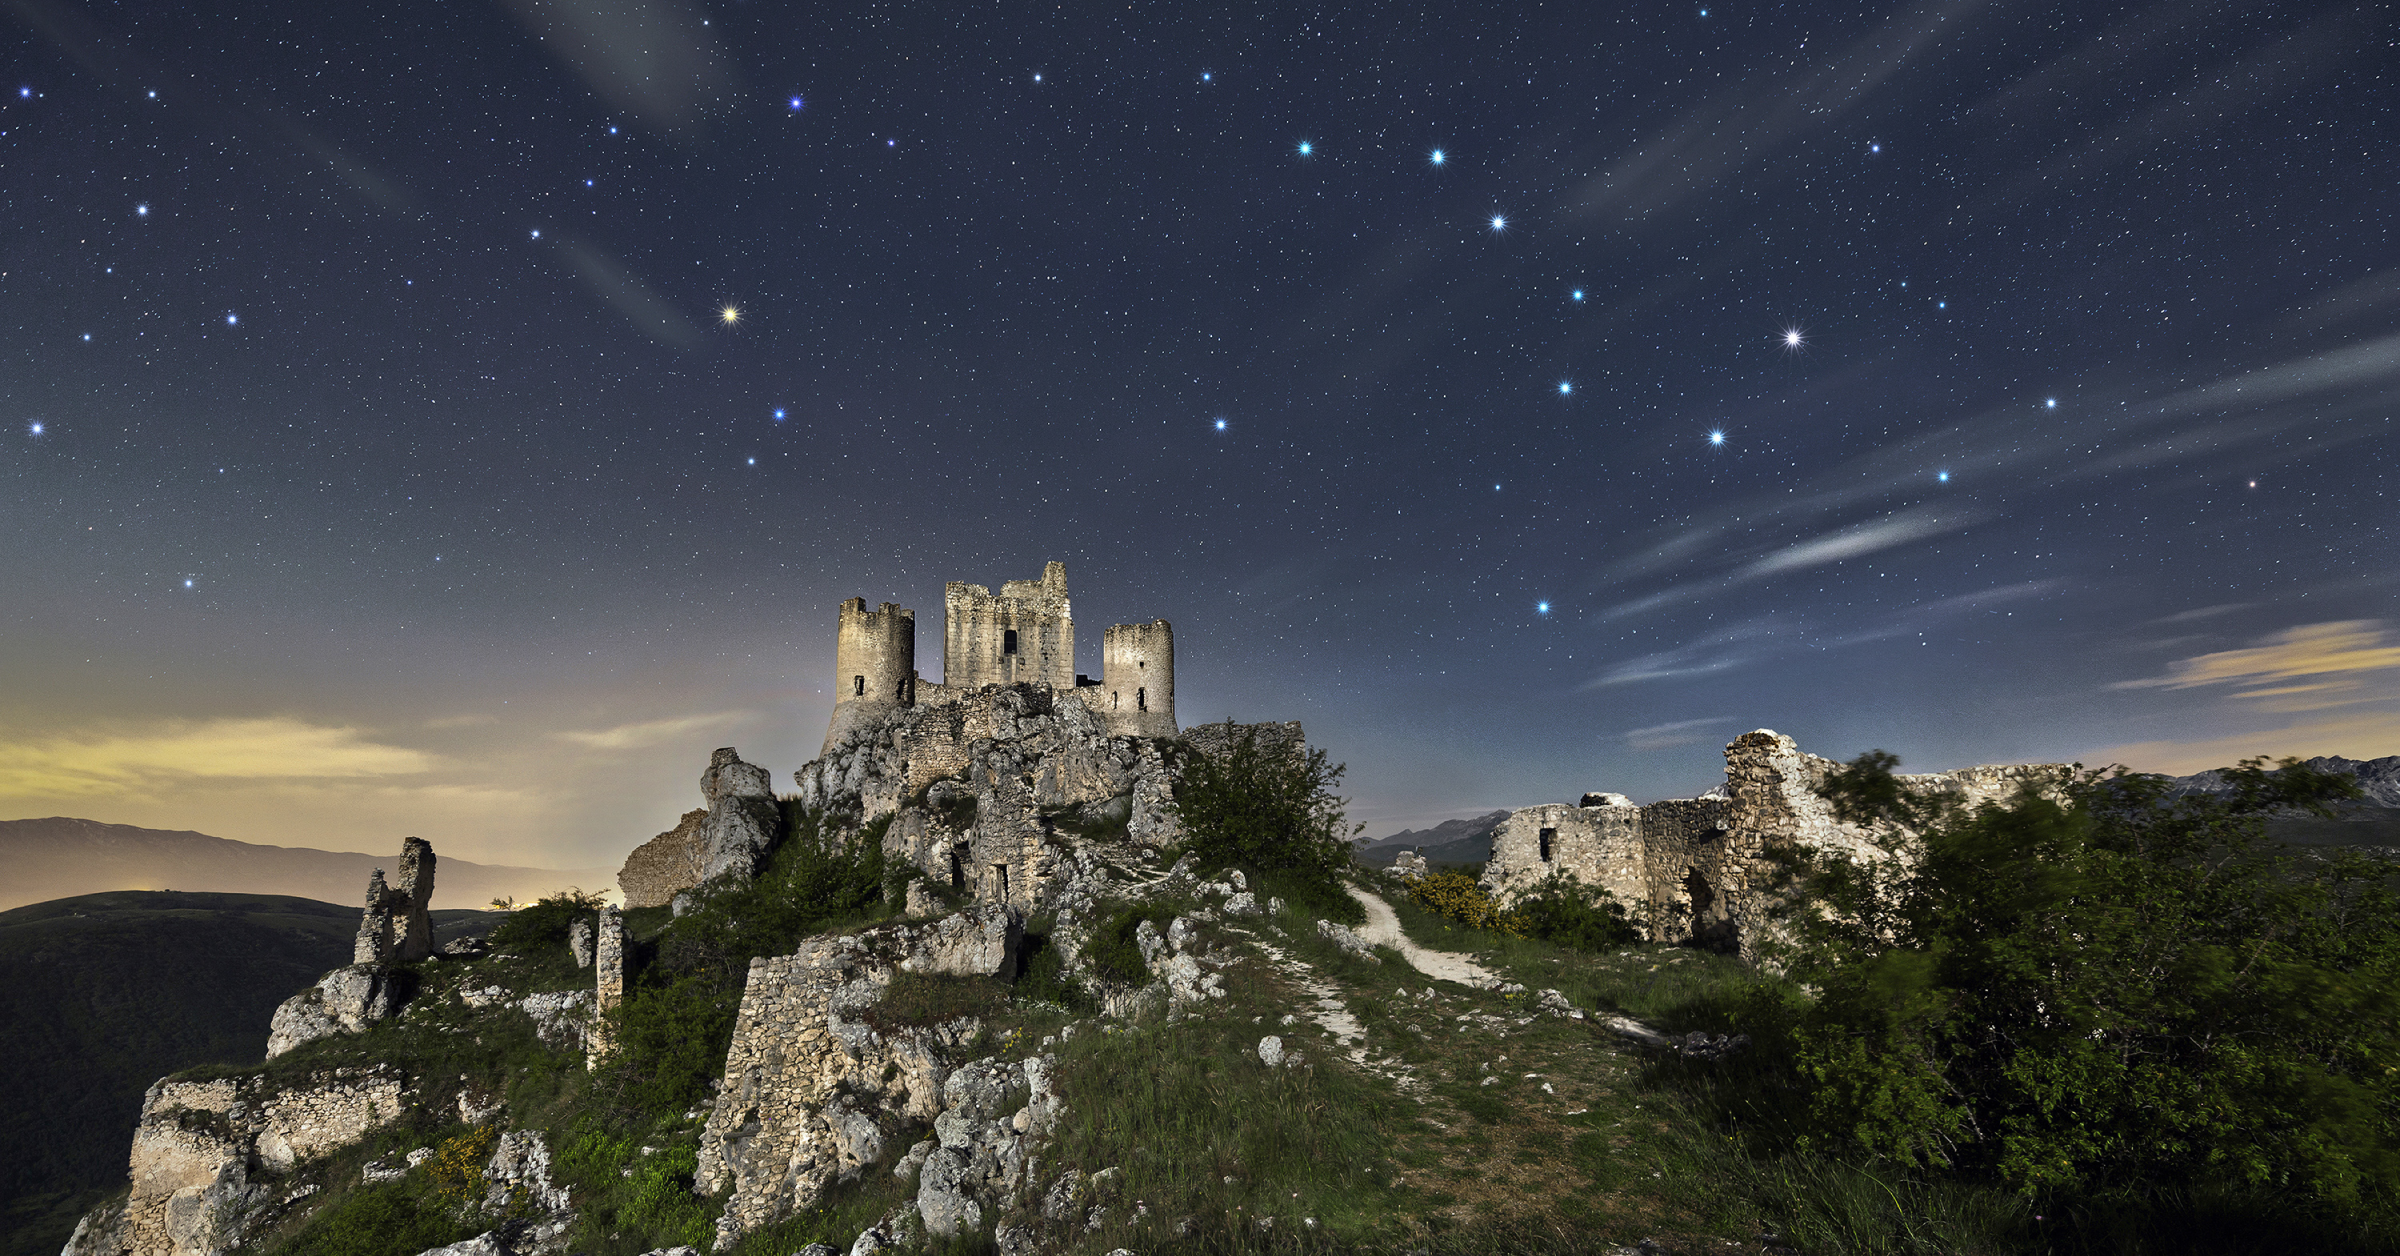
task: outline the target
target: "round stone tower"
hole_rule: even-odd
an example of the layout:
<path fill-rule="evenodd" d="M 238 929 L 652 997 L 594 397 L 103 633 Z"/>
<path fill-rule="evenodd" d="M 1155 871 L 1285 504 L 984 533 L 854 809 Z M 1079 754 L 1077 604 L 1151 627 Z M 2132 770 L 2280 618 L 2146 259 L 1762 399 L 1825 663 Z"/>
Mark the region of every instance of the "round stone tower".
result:
<path fill-rule="evenodd" d="M 1161 619 L 1142 624 L 1111 625 L 1104 631 L 1101 711 L 1112 734 L 1171 738 L 1179 732 L 1174 712 L 1173 636 L 1170 622 Z"/>
<path fill-rule="evenodd" d="M 837 647 L 836 705 L 861 702 L 910 706 L 915 702 L 915 648 L 913 611 L 887 601 L 870 613 L 862 598 L 853 598 L 840 605 Z"/>

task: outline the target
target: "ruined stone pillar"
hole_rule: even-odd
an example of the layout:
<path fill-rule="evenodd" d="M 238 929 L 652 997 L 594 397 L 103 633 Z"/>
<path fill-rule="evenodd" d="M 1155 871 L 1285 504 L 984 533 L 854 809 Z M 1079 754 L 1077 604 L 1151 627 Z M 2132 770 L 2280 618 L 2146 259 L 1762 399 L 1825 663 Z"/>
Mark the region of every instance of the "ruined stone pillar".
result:
<path fill-rule="evenodd" d="M 400 860 L 399 893 L 405 898 L 404 915 L 396 923 L 396 935 L 391 956 L 400 963 L 415 962 L 429 957 L 435 949 L 429 907 L 435 881 L 436 857 L 430 844 L 421 838 L 413 836 L 405 840 Z"/>
<path fill-rule="evenodd" d="M 371 872 L 362 920 L 354 945 L 353 964 L 380 964 L 386 962 L 393 952 L 395 935 L 391 897 L 382 871 L 379 867 Z"/>
<path fill-rule="evenodd" d="M 608 1019 L 622 1001 L 624 990 L 624 956 L 625 936 L 621 913 L 614 904 L 600 908 L 595 949 L 596 993 L 592 1030 L 588 1038 L 587 1069 L 596 1068 L 612 1047 Z"/>

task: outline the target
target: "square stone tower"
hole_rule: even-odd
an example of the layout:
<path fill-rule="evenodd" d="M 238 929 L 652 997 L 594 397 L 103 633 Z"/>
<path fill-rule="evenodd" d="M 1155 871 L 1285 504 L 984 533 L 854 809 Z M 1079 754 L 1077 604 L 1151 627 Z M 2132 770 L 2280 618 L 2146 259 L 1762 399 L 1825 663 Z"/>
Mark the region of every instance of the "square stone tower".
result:
<path fill-rule="evenodd" d="M 986 685 L 1030 682 L 1072 692 L 1076 684 L 1073 661 L 1074 639 L 1064 563 L 1051 561 L 1039 580 L 1007 580 L 996 597 L 984 586 L 952 581 L 945 588 L 944 688 L 971 689 Z"/>

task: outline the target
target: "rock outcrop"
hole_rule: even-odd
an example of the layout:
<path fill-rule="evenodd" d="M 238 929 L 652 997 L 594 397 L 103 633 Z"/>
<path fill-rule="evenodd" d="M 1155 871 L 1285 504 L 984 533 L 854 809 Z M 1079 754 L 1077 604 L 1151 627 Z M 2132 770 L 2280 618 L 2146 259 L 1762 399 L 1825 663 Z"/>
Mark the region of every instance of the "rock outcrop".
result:
<path fill-rule="evenodd" d="M 628 857 L 617 878 L 627 909 L 666 906 L 678 891 L 696 886 L 703 880 L 708 861 L 702 829 L 710 813 L 706 807 L 685 813 L 676 826 L 636 848 Z"/>
<path fill-rule="evenodd" d="M 904 1122 L 930 1122 L 948 1107 L 944 1086 L 978 1027 L 972 1020 L 880 1031 L 870 1019 L 886 988 L 902 974 L 993 977 L 1013 974 L 1022 918 L 1005 906 L 987 904 L 925 924 L 903 924 L 809 939 L 791 956 L 753 959 L 725 1066 L 724 1083 L 701 1138 L 695 1186 L 707 1194 L 729 1194 L 719 1229 L 719 1245 L 810 1206 L 832 1183 L 852 1178 L 885 1155 Z"/>
<path fill-rule="evenodd" d="M 279 1005 L 271 1021 L 267 1055 L 270 1060 L 306 1043 L 337 1034 L 358 1032 L 398 1011 L 405 1001 L 400 978 L 382 964 L 362 963 L 330 971 L 313 986 Z"/>
<path fill-rule="evenodd" d="M 329 1070 L 296 1085 L 280 1085 L 263 1078 L 197 1082 L 160 1081 L 146 1094 L 130 1155 L 131 1192 L 120 1208 L 100 1210 L 83 1219 L 63 1256 L 220 1256 L 273 1220 L 286 1197 L 281 1181 L 300 1161 L 352 1142 L 401 1114 L 405 1088 L 397 1070 L 378 1068 Z"/>
<path fill-rule="evenodd" d="M 705 807 L 685 814 L 676 827 L 635 849 L 619 872 L 617 879 L 628 909 L 672 904 L 678 894 L 720 879 L 754 879 L 784 830 L 782 811 L 766 769 L 741 760 L 735 747 L 718 748 L 699 781 Z"/>
<path fill-rule="evenodd" d="M 431 845 L 422 838 L 411 836 L 404 841 L 400 861 L 398 893 L 401 901 L 395 904 L 392 958 L 400 963 L 413 963 L 431 956 L 436 948 L 430 913 L 430 903 L 434 889 L 437 860 Z"/>

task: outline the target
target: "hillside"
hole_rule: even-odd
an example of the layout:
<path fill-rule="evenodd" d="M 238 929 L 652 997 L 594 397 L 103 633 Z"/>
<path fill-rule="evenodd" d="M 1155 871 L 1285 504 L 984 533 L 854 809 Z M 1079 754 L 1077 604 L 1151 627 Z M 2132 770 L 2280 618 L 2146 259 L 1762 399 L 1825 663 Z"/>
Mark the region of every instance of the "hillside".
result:
<path fill-rule="evenodd" d="M 356 903 L 373 868 L 393 868 L 394 856 L 253 844 L 187 831 L 167 831 L 63 817 L 0 821 L 0 864 L 11 871 L 0 887 L 0 910 L 111 890 L 171 890 L 296 897 L 335 903 Z M 571 885 L 602 892 L 614 886 L 614 868 L 549 869 L 483 865 L 445 856 L 437 872 L 441 902 L 480 906 L 500 896 L 528 901 Z"/>
<path fill-rule="evenodd" d="M 256 1062 L 264 1053 L 270 1016 L 279 1002 L 350 958 L 359 909 L 295 897 L 259 894 L 116 891 L 47 902 L 0 912 L 0 1060 L 0 1144 L 18 1150 L 0 1164 L 0 1256 L 57 1253 L 83 1207 L 124 1181 L 127 1143 L 147 1087 L 164 1074 L 199 1064 Z M 482 932 L 496 916 L 481 911 L 438 911 L 437 930 L 444 937 Z"/>
<path fill-rule="evenodd" d="M 1490 858 L 1492 834 L 1510 813 L 1502 810 L 1471 818 L 1447 820 L 1426 830 L 1407 830 L 1360 846 L 1355 857 L 1364 866 L 1388 868 L 1402 851 L 1416 850 L 1436 865 L 1478 865 Z"/>

